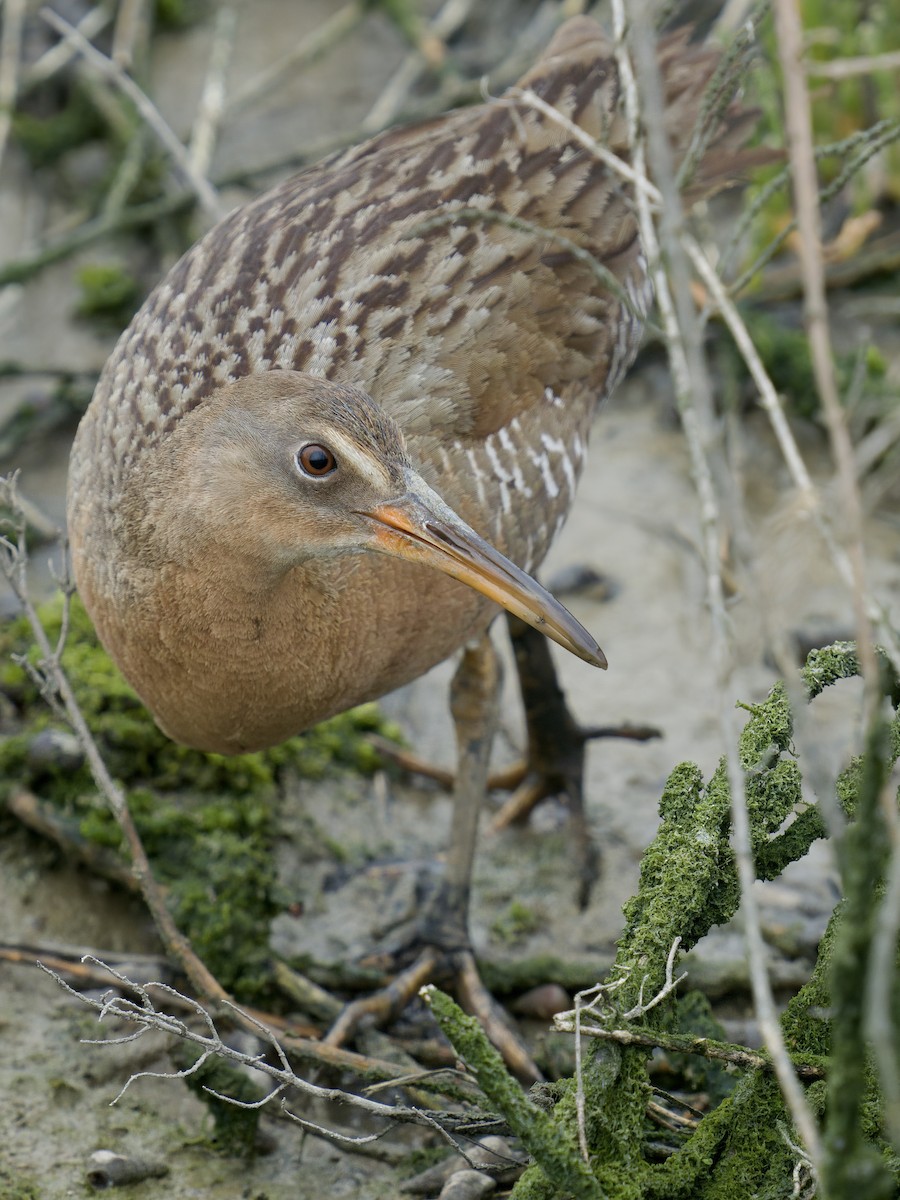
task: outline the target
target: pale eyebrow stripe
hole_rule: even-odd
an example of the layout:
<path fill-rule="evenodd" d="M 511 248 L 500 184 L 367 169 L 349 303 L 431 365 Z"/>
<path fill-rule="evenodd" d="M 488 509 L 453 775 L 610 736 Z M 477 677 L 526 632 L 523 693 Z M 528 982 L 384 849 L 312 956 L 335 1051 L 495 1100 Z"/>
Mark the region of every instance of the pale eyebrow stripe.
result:
<path fill-rule="evenodd" d="M 323 439 L 334 452 L 340 466 L 342 459 L 348 462 L 375 487 L 383 487 L 390 485 L 391 479 L 389 472 L 380 464 L 374 456 L 365 452 L 351 439 L 337 429 L 329 427 L 328 431 L 323 433 Z"/>

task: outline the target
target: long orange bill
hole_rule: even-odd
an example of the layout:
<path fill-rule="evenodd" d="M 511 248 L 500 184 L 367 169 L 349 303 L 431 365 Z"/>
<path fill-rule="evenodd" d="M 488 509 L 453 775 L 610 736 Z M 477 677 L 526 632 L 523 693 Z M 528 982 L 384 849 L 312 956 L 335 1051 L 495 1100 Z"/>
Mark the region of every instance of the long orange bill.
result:
<path fill-rule="evenodd" d="M 549 592 L 479 536 L 417 475 L 409 471 L 407 495 L 361 513 L 375 523 L 370 549 L 435 568 L 466 584 L 506 609 L 588 663 L 603 668 L 607 667 L 606 657 L 592 636 Z"/>

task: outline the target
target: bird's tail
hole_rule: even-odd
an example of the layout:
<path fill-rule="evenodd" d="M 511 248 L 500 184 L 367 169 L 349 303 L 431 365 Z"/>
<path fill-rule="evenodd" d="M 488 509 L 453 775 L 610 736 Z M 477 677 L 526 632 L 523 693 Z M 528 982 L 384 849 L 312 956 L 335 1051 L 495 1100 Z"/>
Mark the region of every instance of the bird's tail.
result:
<path fill-rule="evenodd" d="M 778 156 L 767 148 L 745 146 L 759 119 L 759 111 L 744 105 L 740 98 L 741 83 L 753 48 L 745 34 L 730 52 L 712 44 L 692 41 L 693 27 L 684 25 L 660 37 L 656 51 L 663 85 L 665 122 L 684 198 L 691 203 L 745 180 L 749 170 Z M 530 89 L 624 159 L 629 157 L 628 133 L 622 110 L 622 88 L 614 47 L 599 25 L 589 17 L 576 17 L 563 24 L 533 67 L 519 82 L 519 89 Z"/>

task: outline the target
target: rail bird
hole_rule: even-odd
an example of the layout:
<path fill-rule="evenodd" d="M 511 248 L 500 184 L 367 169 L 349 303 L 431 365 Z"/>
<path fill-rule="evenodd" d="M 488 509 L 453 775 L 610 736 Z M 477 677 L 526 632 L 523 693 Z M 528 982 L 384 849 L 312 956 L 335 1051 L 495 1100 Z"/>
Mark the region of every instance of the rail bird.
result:
<path fill-rule="evenodd" d="M 195 748 L 231 754 L 272 745 L 339 711 L 395 689 L 466 646 L 454 696 L 462 766 L 446 888 L 421 922 L 423 950 L 410 969 L 414 983 L 450 955 L 472 1007 L 483 999 L 472 979 L 465 910 L 479 793 L 483 792 L 494 673 L 482 636 L 501 605 L 593 665 L 606 665 L 596 642 L 533 578 L 572 505 L 597 404 L 612 391 L 636 352 L 652 293 L 629 187 L 576 133 L 628 157 L 615 56 L 597 23 L 578 17 L 562 26 L 537 63 L 506 97 L 379 136 L 313 167 L 226 216 L 176 264 L 148 298 L 116 346 L 77 433 L 71 459 L 68 518 L 76 583 L 106 647 L 168 735 Z M 683 153 L 717 59 L 681 34 L 660 46 L 669 125 Z M 735 170 L 734 151 L 747 130 L 742 111 L 733 105 L 713 130 L 692 187 L 706 193 Z M 521 99 L 527 88 L 556 112 L 549 115 Z"/>

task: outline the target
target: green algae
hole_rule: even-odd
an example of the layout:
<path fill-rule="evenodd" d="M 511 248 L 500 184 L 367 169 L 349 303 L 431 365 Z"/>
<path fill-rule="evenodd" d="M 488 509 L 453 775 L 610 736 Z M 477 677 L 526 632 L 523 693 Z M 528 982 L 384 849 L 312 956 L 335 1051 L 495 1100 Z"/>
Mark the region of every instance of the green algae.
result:
<path fill-rule="evenodd" d="M 382 722 L 374 705 L 362 706 L 268 751 L 228 758 L 187 749 L 165 737 L 99 644 L 83 605 L 74 597 L 71 604 L 69 626 L 62 662 L 76 697 L 111 773 L 128 792 L 130 809 L 178 925 L 224 987 L 244 1000 L 260 1001 L 269 987 L 268 924 L 286 903 L 276 884 L 274 857 L 281 780 L 290 777 L 320 779 L 342 768 L 368 773 L 378 765 L 377 755 L 365 736 L 372 730 L 396 738 L 396 730 Z M 0 801 L 14 789 L 27 789 L 59 807 L 61 818 L 75 819 L 81 837 L 124 854 L 122 835 L 104 800 L 98 794 L 87 766 L 34 758 L 31 752 L 36 734 L 61 727 L 18 657 L 38 663 L 28 624 L 23 617 L 12 622 L 0 635 L 0 688 L 16 709 L 21 731 L 0 741 Z M 42 608 L 41 614 L 52 645 L 60 633 L 63 609 L 59 599 Z"/>
<path fill-rule="evenodd" d="M 4 1200 L 41 1200 L 41 1192 L 37 1185 L 25 1176 L 13 1174 L 4 1168 L 0 1166 L 0 1197 Z"/>
<path fill-rule="evenodd" d="M 497 940 L 508 945 L 513 945 L 542 927 L 543 921 L 541 914 L 516 898 L 511 901 L 505 910 L 498 915 L 491 924 L 491 934 Z"/>

